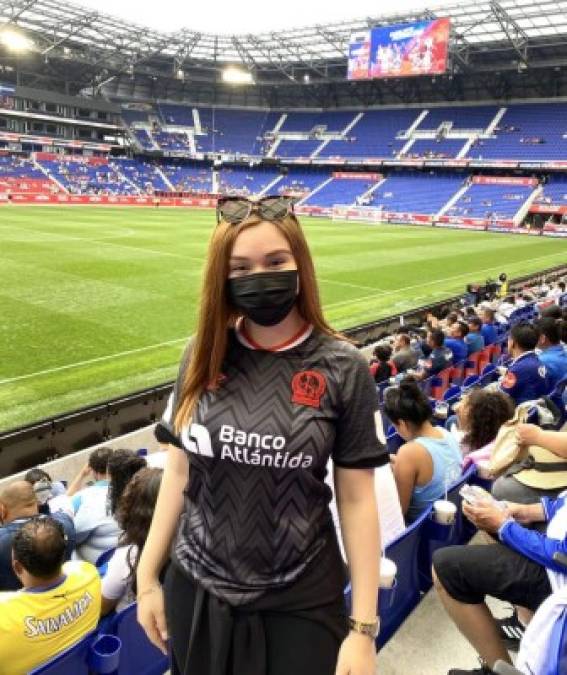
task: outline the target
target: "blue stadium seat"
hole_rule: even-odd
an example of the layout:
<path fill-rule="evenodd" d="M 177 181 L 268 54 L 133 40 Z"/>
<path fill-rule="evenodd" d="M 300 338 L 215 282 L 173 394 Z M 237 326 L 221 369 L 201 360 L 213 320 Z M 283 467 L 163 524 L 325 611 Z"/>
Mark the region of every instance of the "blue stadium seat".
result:
<path fill-rule="evenodd" d="M 116 672 L 121 656 L 121 642 L 117 637 L 109 635 L 102 635 L 95 632 L 89 634 L 77 643 L 41 666 L 31 671 L 29 675 L 109 675 Z"/>
<path fill-rule="evenodd" d="M 457 507 L 455 522 L 450 526 L 436 524 L 432 517 L 424 524 L 422 537 L 419 550 L 419 560 L 418 565 L 421 590 L 425 592 L 432 586 L 431 570 L 432 558 L 435 551 L 441 547 L 466 543 L 474 533 L 475 529 L 466 519 L 462 512 L 462 498 L 459 493 L 464 484 L 473 482 L 477 472 L 476 466 L 472 465 L 460 478 L 451 485 L 447 493 L 447 499 Z"/>
<path fill-rule="evenodd" d="M 447 402 L 451 401 L 456 398 L 460 397 L 461 391 L 461 387 L 457 385 L 452 385 L 443 393 L 443 400 Z"/>
<path fill-rule="evenodd" d="M 418 557 L 419 543 L 422 536 L 424 524 L 430 519 L 431 506 L 396 539 L 385 550 L 385 557 L 393 561 L 397 566 L 396 582 L 394 588 L 388 593 L 381 592 L 382 604 L 379 608 L 381 623 L 380 633 L 377 639 L 377 647 L 381 648 L 386 644 L 407 617 L 417 605 L 421 598 L 419 586 Z M 387 595 L 391 596 L 386 600 Z"/>
<path fill-rule="evenodd" d="M 122 645 L 121 659 L 116 675 L 161 675 L 169 669 L 169 659 L 149 641 L 137 620 L 136 611 L 138 606 L 134 603 L 115 615 L 111 625 L 111 633 L 121 639 Z"/>
<path fill-rule="evenodd" d="M 471 375 L 467 377 L 466 377 L 463 383 L 463 390 L 467 389 L 479 384 L 480 379 L 478 375 Z"/>

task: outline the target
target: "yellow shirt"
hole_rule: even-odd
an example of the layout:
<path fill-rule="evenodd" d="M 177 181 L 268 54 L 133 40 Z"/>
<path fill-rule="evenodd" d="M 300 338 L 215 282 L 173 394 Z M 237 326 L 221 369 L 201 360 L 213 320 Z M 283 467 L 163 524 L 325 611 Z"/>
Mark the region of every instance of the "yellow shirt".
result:
<path fill-rule="evenodd" d="M 100 578 L 95 567 L 87 562 L 73 561 L 63 564 L 63 572 L 66 576 L 65 580 L 54 588 L 33 592 L 23 590 L 0 593 L 0 675 L 24 675 L 74 644 L 96 627 L 100 616 L 101 596 Z"/>
<path fill-rule="evenodd" d="M 508 294 L 508 285 L 509 287 L 508 281 L 504 281 L 501 285 L 499 293 L 499 296 L 502 298 L 507 296 Z"/>

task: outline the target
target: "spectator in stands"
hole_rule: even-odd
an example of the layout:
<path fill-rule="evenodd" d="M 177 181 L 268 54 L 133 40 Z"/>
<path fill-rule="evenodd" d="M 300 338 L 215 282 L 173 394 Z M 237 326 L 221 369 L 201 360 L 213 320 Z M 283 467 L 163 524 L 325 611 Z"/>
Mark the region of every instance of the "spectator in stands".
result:
<path fill-rule="evenodd" d="M 506 473 L 495 480 L 490 491 L 496 499 L 526 504 L 537 502 L 543 497 L 555 498 L 567 488 L 567 462 L 562 462 L 560 458 L 567 460 L 567 432 L 546 431 L 535 425 L 529 424 L 520 424 L 517 428 L 517 442 L 526 446 L 536 446 L 559 456 L 553 462 L 553 456 L 546 456 L 538 449 L 530 449 L 530 456 L 534 457 L 538 463 L 532 466 L 531 461 L 514 464 Z M 540 470 L 541 464 L 548 464 L 545 471 Z M 527 465 L 527 470 L 522 469 Z"/>
<path fill-rule="evenodd" d="M 397 368 L 391 359 L 392 355 L 392 350 L 390 346 L 386 345 L 377 345 L 373 352 L 374 356 L 374 360 L 370 362 L 370 370 L 376 384 L 389 380 L 389 378 L 397 374 Z"/>
<path fill-rule="evenodd" d="M 481 500 L 472 505 L 464 504 L 463 511 L 476 527 L 500 539 L 498 543 L 447 547 L 436 550 L 433 559 L 434 582 L 444 607 L 459 629 L 479 654 L 483 662 L 481 669 L 471 670 L 452 669 L 449 675 L 465 675 L 469 673 L 492 673 L 495 662 L 501 660 L 507 663 L 511 661 L 498 626 L 485 603 L 486 596 L 490 596 L 534 612 L 553 591 L 565 585 L 567 579 L 566 570 L 553 559 L 555 553 L 567 554 L 567 518 L 566 497 L 555 500 L 544 498 L 539 503 L 527 505 L 507 503 L 505 509 L 497 501 Z M 532 531 L 523 526 L 538 522 L 548 522 L 546 536 Z"/>
<path fill-rule="evenodd" d="M 79 558 L 94 564 L 100 555 L 106 551 L 116 546 L 119 533 L 119 528 L 110 513 L 108 499 L 109 486 L 108 463 L 113 451 L 108 448 L 99 448 L 91 454 L 87 463 L 68 488 L 68 495 L 72 497 L 77 541 L 76 553 Z M 88 478 L 94 479 L 94 483 L 90 486 L 79 489 Z"/>
<path fill-rule="evenodd" d="M 15 481 L 6 487 L 0 494 L 0 591 L 14 590 L 20 587 L 20 583 L 12 568 L 11 555 L 11 549 L 13 538 L 22 527 L 39 513 L 37 498 L 32 486 L 27 481 Z M 55 509 L 52 518 L 61 524 L 65 533 L 67 544 L 67 559 L 71 556 L 75 542 L 75 531 L 73 520 L 69 514 Z"/>
<path fill-rule="evenodd" d="M 119 610 L 135 601 L 136 590 L 135 577 L 138 562 L 150 527 L 162 477 L 162 470 L 153 468 L 142 468 L 129 482 L 119 502 L 116 512 L 116 519 L 122 530 L 118 547 L 109 562 L 102 586 L 102 602 L 101 613 L 104 615 L 115 609 Z"/>
<path fill-rule="evenodd" d="M 515 409 L 512 399 L 507 395 L 498 391 L 490 391 L 486 389 L 476 388 L 464 396 L 454 408 L 458 421 L 458 428 L 463 434 L 461 441 L 461 447 L 464 455 L 483 449 L 488 450 L 490 445 L 495 439 L 502 425 L 513 417 Z"/>
<path fill-rule="evenodd" d="M 14 536 L 12 554 L 14 570 L 23 588 L 18 591 L 0 593 L 0 668 L 3 673 L 14 675 L 23 675 L 71 646 L 97 627 L 100 609 L 100 580 L 95 567 L 87 563 L 77 561 L 64 563 L 66 544 L 64 530 L 61 523 L 50 517 L 39 516 L 27 521 Z"/>
<path fill-rule="evenodd" d="M 534 351 L 539 341 L 539 331 L 534 325 L 527 323 L 518 323 L 513 326 L 510 332 L 508 340 L 508 352 L 513 359 L 500 382 L 500 389 L 512 397 L 516 405 L 529 400 L 535 400 L 548 393 L 550 388 L 545 365 L 540 360 Z"/>
<path fill-rule="evenodd" d="M 446 368 L 452 365 L 453 361 L 452 352 L 445 347 L 445 336 L 442 330 L 438 329 L 433 329 L 427 333 L 426 345 L 431 349 L 429 356 L 425 360 L 420 363 L 421 367 L 416 376 L 419 379 L 425 379 L 437 374 Z"/>
<path fill-rule="evenodd" d="M 110 513 L 114 516 L 121 497 L 129 482 L 138 471 L 147 466 L 146 459 L 127 449 L 116 449 L 110 456 L 108 462 L 109 487 L 108 496 L 108 505 Z"/>
<path fill-rule="evenodd" d="M 444 494 L 447 485 L 457 479 L 461 472 L 460 466 L 462 457 L 458 442 L 446 429 L 431 424 L 432 412 L 428 398 L 413 378 L 406 378 L 397 386 L 386 390 L 384 400 L 384 412 L 405 442 L 393 459 L 393 470 L 397 485 L 403 512 L 408 522 L 415 520 L 423 510 Z"/>
<path fill-rule="evenodd" d="M 567 353 L 564 347 L 561 343 L 561 321 L 555 319 L 544 317 L 537 321 L 536 324 L 540 332 L 538 345 L 539 349 L 538 355 L 541 362 L 545 365 L 549 382 L 549 387 L 552 388 L 562 379 L 567 375 Z"/>
<path fill-rule="evenodd" d="M 47 472 L 39 468 L 35 468 L 28 471 L 24 476 L 24 480 L 32 485 L 37 499 L 40 513 L 49 514 L 48 501 L 55 497 L 66 495 L 66 489 L 64 483 L 57 481 L 53 481 Z"/>
<path fill-rule="evenodd" d="M 465 338 L 468 332 L 468 328 L 467 324 L 461 321 L 457 321 L 452 324 L 449 330 L 450 337 L 445 338 L 445 347 L 451 350 L 453 357 L 453 363 L 459 363 L 464 362 L 468 354 L 468 347 L 465 341 Z"/>
<path fill-rule="evenodd" d="M 561 319 L 562 315 L 561 309 L 555 304 L 551 304 L 541 310 L 540 314 L 541 318 L 549 318 L 557 320 Z"/>
<path fill-rule="evenodd" d="M 497 338 L 495 315 L 494 309 L 489 308 L 484 308 L 481 314 L 482 324 L 481 333 L 484 339 L 485 345 L 486 346 L 490 345 L 496 342 Z"/>
<path fill-rule="evenodd" d="M 413 369 L 417 366 L 418 356 L 416 352 L 411 347 L 411 340 L 409 335 L 405 333 L 400 333 L 395 336 L 393 344 L 393 361 L 399 373 L 409 369 Z"/>
<path fill-rule="evenodd" d="M 483 350 L 485 345 L 481 330 L 482 330 L 482 322 L 478 316 L 472 316 L 468 318 L 468 332 L 465 336 L 465 342 L 467 346 L 467 356 Z"/>

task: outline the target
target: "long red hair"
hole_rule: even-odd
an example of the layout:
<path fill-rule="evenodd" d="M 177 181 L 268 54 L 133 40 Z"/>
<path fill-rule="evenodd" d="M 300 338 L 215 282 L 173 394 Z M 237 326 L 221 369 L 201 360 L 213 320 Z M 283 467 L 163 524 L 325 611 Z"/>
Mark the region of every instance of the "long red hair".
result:
<path fill-rule="evenodd" d="M 226 282 L 229 272 L 229 260 L 236 239 L 242 231 L 264 221 L 253 213 L 249 218 L 237 225 L 221 221 L 214 230 L 210 240 L 204 272 L 198 321 L 192 345 L 191 357 L 182 383 L 174 426 L 178 432 L 190 419 L 201 394 L 210 384 L 218 382 L 227 347 L 228 328 L 234 326 L 239 315 L 230 305 L 226 291 Z M 326 321 L 323 315 L 313 261 L 304 234 L 295 216 L 291 215 L 272 223 L 288 241 L 297 266 L 299 278 L 299 292 L 296 305 L 300 315 L 318 331 L 340 339 L 347 339 L 332 329 Z"/>

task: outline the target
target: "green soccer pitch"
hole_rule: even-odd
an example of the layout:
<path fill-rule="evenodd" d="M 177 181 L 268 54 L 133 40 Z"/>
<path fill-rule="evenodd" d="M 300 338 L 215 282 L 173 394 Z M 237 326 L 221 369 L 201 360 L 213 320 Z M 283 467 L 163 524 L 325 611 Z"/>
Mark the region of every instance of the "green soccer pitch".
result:
<path fill-rule="evenodd" d="M 73 207 L 1 207 L 0 212 L 1 259 L 0 280 L 0 426 L 3 430 L 173 379 L 183 346 L 194 326 L 203 260 L 214 219 L 212 210 Z M 346 328 L 429 303 L 462 291 L 468 281 L 481 281 L 504 270 L 511 278 L 567 261 L 567 241 L 551 239 L 389 225 L 365 225 L 304 218 L 303 225 L 315 259 L 326 316 L 336 328 Z"/>

